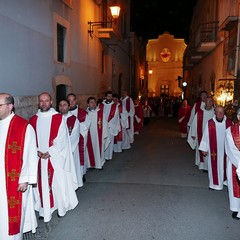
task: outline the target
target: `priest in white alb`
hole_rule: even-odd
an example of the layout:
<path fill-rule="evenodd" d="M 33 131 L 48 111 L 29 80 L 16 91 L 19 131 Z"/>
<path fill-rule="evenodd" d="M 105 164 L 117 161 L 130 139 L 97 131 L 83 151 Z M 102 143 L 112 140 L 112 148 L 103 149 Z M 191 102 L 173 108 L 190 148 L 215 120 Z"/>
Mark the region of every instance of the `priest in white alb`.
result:
<path fill-rule="evenodd" d="M 118 105 L 113 102 L 113 94 L 111 91 L 107 91 L 105 94 L 105 100 L 103 100 L 103 102 L 99 104 L 99 108 L 102 110 L 106 117 L 108 122 L 109 136 L 110 143 L 106 149 L 104 153 L 105 157 L 105 160 L 111 160 L 113 155 L 114 137 L 117 136 L 121 129 L 120 126 L 120 122 Z"/>
<path fill-rule="evenodd" d="M 23 233 L 31 231 L 35 234 L 37 225 L 34 207 L 34 203 L 32 189 L 32 184 L 37 184 L 37 169 L 38 161 L 35 134 L 33 128 L 26 120 L 13 113 L 14 103 L 14 99 L 9 93 L 0 93 L 0 173 L 0 240 L 23 240 Z"/>
<path fill-rule="evenodd" d="M 240 107 L 237 111 L 237 115 L 238 123 L 235 124 L 230 127 L 226 130 L 225 147 L 227 158 L 227 173 L 228 193 L 229 197 L 230 209 L 232 212 L 232 217 L 235 219 L 240 219 L 240 177 L 239 179 L 240 173 L 240 128 Z"/>
<path fill-rule="evenodd" d="M 206 157 L 203 156 L 202 152 L 199 151 L 199 147 L 206 124 L 214 115 L 213 100 L 210 96 L 206 100 L 204 107 L 201 107 L 195 115 L 192 124 L 191 124 L 187 140 L 191 148 L 196 151 L 195 156 L 195 164 L 200 168 L 198 169 L 206 171 L 208 170 L 207 161 Z"/>
<path fill-rule="evenodd" d="M 38 191 L 38 197 L 36 205 L 36 210 L 39 211 L 39 216 L 44 218 L 44 222 L 49 222 L 52 217 L 52 213 L 57 210 L 60 217 L 65 215 L 67 211 L 75 208 L 78 203 L 74 185 L 70 178 L 71 174 L 72 153 L 67 128 L 62 116 L 51 107 L 52 102 L 51 95 L 45 92 L 40 94 L 38 98 L 39 102 L 39 109 L 36 115 L 34 115 L 30 120 L 30 124 L 34 127 L 36 134 L 39 160 Z"/>
<path fill-rule="evenodd" d="M 77 186 L 76 188 L 82 187 L 83 185 L 83 173 L 81 170 L 80 160 L 79 151 L 79 143 L 80 135 L 81 133 L 79 119 L 78 121 L 77 117 L 70 113 L 69 108 L 70 110 L 70 104 L 68 100 L 64 99 L 59 102 L 59 112 L 62 114 L 66 124 L 68 130 L 70 142 L 71 144 L 71 148 L 73 155 L 74 163 L 71 164 L 72 168 L 71 169 L 71 176 L 74 184 L 75 182 Z M 85 134 L 87 134 L 87 130 Z"/>
<path fill-rule="evenodd" d="M 107 119 L 102 110 L 97 107 L 96 99 L 93 97 L 89 97 L 87 100 L 88 106 L 87 110 L 89 118 L 91 119 L 91 125 L 89 131 L 87 143 L 87 158 L 88 168 L 91 168 L 102 169 L 105 162 L 105 159 L 104 152 L 107 148 L 110 143 L 109 132 L 108 124 Z"/>
<path fill-rule="evenodd" d="M 188 131 L 190 127 L 194 118 L 196 113 L 197 113 L 199 109 L 204 107 L 205 105 L 206 97 L 207 99 L 208 95 L 206 91 L 201 91 L 199 95 L 199 99 L 200 98 L 193 106 L 191 110 L 190 116 L 187 126 L 188 124 Z"/>
<path fill-rule="evenodd" d="M 215 116 L 207 122 L 202 138 L 199 149 L 207 159 L 208 166 L 209 188 L 216 190 L 222 190 L 223 188 L 224 181 L 226 181 L 226 160 L 224 144 L 225 144 L 225 135 L 226 129 L 232 125 L 232 121 L 226 118 L 224 114 L 224 106 L 217 106 L 215 109 Z"/>
<path fill-rule="evenodd" d="M 127 95 L 127 91 L 123 89 L 122 94 L 121 100 L 122 104 L 122 120 L 123 132 L 123 136 L 122 149 L 128 149 L 130 148 L 130 144 L 134 142 L 134 120 L 135 110 L 133 100 Z"/>

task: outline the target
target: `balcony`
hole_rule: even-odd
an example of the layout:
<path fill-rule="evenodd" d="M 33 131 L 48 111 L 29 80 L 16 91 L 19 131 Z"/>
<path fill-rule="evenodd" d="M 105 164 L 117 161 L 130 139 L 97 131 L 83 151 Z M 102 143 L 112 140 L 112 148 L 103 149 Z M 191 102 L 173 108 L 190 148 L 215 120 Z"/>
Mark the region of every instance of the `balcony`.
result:
<path fill-rule="evenodd" d="M 215 48 L 216 46 L 217 36 L 218 26 L 218 22 L 207 22 L 205 23 L 201 23 L 198 28 L 195 35 L 195 41 L 196 51 L 199 52 L 209 52 Z"/>

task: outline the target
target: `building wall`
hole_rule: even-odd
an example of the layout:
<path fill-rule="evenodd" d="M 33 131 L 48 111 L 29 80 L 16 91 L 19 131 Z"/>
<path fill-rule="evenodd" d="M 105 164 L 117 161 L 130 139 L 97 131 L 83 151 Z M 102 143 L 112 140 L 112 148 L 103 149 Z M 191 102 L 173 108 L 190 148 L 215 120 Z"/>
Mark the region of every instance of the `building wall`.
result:
<path fill-rule="evenodd" d="M 237 41 L 237 35 L 232 35 L 232 29 L 237 33 L 239 27 L 237 21 L 239 18 L 239 8 L 240 0 L 230 0 L 226 1 L 222 0 L 202 0 L 204 1 L 199 1 L 195 9 L 191 25 L 191 41 L 185 54 L 185 61 L 184 65 L 186 78 L 189 83 L 188 96 L 192 102 L 196 100 L 201 90 L 206 90 L 210 94 L 212 94 L 216 102 L 224 105 L 233 100 L 233 89 L 239 89 L 235 86 L 238 81 L 233 80 L 239 78 L 238 74 L 239 70 L 238 63 L 236 62 L 239 57 L 239 49 Z M 207 28 L 203 27 L 202 30 L 212 34 L 216 31 L 216 38 L 211 41 L 207 41 L 203 39 L 200 40 L 200 44 L 210 45 L 214 43 L 216 47 L 210 47 L 209 50 L 203 51 L 197 49 L 196 42 L 198 30 L 206 23 L 210 23 L 215 20 L 218 24 L 216 29 Z M 193 58 L 195 56 L 195 60 L 188 60 Z"/>
<path fill-rule="evenodd" d="M 71 7 L 64 4 L 62 0 L 46 0 L 42 1 L 22 0 L 2 0 L 0 3 L 0 26 L 1 32 L 0 45 L 1 59 L 0 57 L 1 75 L 0 88 L 2 92 L 6 92 L 10 93 L 15 97 L 16 103 L 16 112 L 25 117 L 28 118 L 36 112 L 37 106 L 36 99 L 41 92 L 46 91 L 50 93 L 53 97 L 53 106 L 56 106 L 56 87 L 60 84 L 64 84 L 68 93 L 73 92 L 77 95 L 82 107 L 86 107 L 86 100 L 89 96 L 102 97 L 105 91 L 110 90 L 119 91 L 119 86 L 130 91 L 130 82 L 129 78 L 130 74 L 129 41 L 130 7 L 129 0 L 122 0 L 118 2 L 121 7 L 121 11 L 124 15 L 120 15 L 120 19 L 113 26 L 118 33 L 118 44 L 113 45 L 109 42 L 103 43 L 97 33 L 98 26 L 94 27 L 94 33 L 92 38 L 88 33 L 89 27 L 88 21 L 102 21 L 102 1 L 84 0 L 73 0 Z M 58 62 L 56 57 L 57 53 L 57 44 L 56 46 L 57 33 L 56 28 L 58 22 L 67 28 L 65 51 L 66 49 L 66 61 L 63 63 Z M 104 59 L 104 72 L 102 72 L 102 51 L 105 50 Z M 123 22 L 126 22 L 125 34 L 122 33 L 123 26 Z M 121 76 L 122 81 L 119 85 L 119 76 Z"/>

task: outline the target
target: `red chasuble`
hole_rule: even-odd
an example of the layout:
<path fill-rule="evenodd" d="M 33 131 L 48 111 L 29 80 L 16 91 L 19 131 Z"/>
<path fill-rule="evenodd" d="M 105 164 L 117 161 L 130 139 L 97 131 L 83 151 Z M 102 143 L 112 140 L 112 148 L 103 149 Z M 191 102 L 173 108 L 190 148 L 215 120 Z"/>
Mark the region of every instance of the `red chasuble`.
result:
<path fill-rule="evenodd" d="M 200 110 L 201 104 L 202 101 L 200 100 L 196 102 L 195 109 L 195 114 Z"/>
<path fill-rule="evenodd" d="M 103 111 L 100 109 L 97 113 L 97 123 L 98 139 L 99 145 L 100 157 L 102 153 L 102 135 L 103 131 L 102 126 L 103 115 Z M 89 157 L 90 165 L 91 167 L 95 167 L 95 163 L 94 150 L 92 145 L 92 141 L 90 133 L 90 130 L 88 133 L 87 146 Z"/>
<path fill-rule="evenodd" d="M 233 193 L 234 197 L 239 198 L 240 198 L 240 183 L 236 172 L 236 168 L 232 163 L 232 177 L 233 189 Z M 231 126 L 231 132 L 235 145 L 240 152 L 240 143 L 239 128 L 239 124 L 234 124 L 236 125 Z"/>
<path fill-rule="evenodd" d="M 62 115 L 60 114 L 54 114 L 52 117 L 51 125 L 50 130 L 49 142 L 49 146 L 50 148 L 53 144 L 54 139 L 57 137 L 58 132 L 60 125 L 62 121 Z M 48 166 L 48 175 L 49 187 L 50 203 L 50 207 L 53 208 L 54 206 L 54 202 L 52 190 L 52 184 L 54 172 L 54 169 L 51 163 L 51 159 L 49 157 Z M 38 170 L 38 185 L 41 202 L 41 205 L 43 208 L 42 192 L 41 171 L 41 161 L 39 161 Z M 33 127 L 35 131 L 37 138 L 37 133 L 36 128 L 37 120 L 38 116 L 36 115 L 29 120 L 30 123 Z M 38 144 L 38 139 L 37 141 L 37 146 Z"/>
<path fill-rule="evenodd" d="M 23 160 L 24 143 L 26 130 L 28 123 L 26 120 L 16 115 L 14 115 L 11 121 L 9 126 L 8 133 L 6 141 L 5 154 L 5 165 L 6 187 L 8 203 L 8 209 L 9 231 L 9 235 L 15 235 L 20 233 L 21 216 L 22 206 L 22 192 L 17 191 L 19 183 L 19 179 L 21 171 Z"/>
<path fill-rule="evenodd" d="M 217 142 L 216 129 L 216 125 L 213 119 L 212 119 L 208 121 L 208 126 L 210 141 L 211 162 L 212 170 L 213 182 L 216 186 L 217 185 L 219 184 L 218 179 L 218 172 L 217 167 L 218 163 Z M 226 179 L 226 158 L 224 153 L 224 182 Z M 232 125 L 232 123 L 230 119 L 227 119 L 226 122 L 226 129 Z"/>
<path fill-rule="evenodd" d="M 120 120 L 120 129 L 121 129 L 117 136 L 114 137 L 114 143 L 115 145 L 118 141 L 122 141 L 122 125 Z M 121 120 L 122 107 L 122 103 L 120 102 L 119 106 L 118 104 L 119 116 Z"/>
<path fill-rule="evenodd" d="M 198 114 L 197 117 L 197 128 L 198 142 L 198 146 L 199 146 L 201 141 L 203 132 L 202 133 L 203 129 L 202 127 L 203 123 L 203 110 L 201 109 L 199 109 L 197 113 Z M 204 162 L 204 160 L 203 155 L 201 151 L 199 151 L 200 157 L 200 162 Z"/>

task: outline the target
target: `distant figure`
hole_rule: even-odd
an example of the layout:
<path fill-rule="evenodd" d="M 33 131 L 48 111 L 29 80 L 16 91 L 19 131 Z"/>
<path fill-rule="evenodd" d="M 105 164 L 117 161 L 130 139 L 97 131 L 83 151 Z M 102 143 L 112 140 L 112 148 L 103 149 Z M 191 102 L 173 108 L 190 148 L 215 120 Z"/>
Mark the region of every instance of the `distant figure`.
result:
<path fill-rule="evenodd" d="M 143 124 L 143 108 L 139 100 L 140 99 L 135 99 L 134 102 L 135 111 L 134 120 L 134 134 L 139 134 L 141 132 Z"/>
<path fill-rule="evenodd" d="M 190 116 L 191 111 L 191 107 L 188 104 L 187 100 L 185 98 L 182 102 L 182 104 L 179 109 L 178 112 L 178 121 L 179 129 L 181 134 L 181 138 L 186 138 L 187 136 L 187 126 Z"/>
<path fill-rule="evenodd" d="M 199 149 L 207 159 L 208 166 L 209 188 L 216 190 L 222 190 L 223 188 L 224 181 L 226 181 L 226 164 L 224 144 L 225 139 L 225 135 L 226 129 L 232 125 L 232 121 L 226 118 L 224 114 L 224 107 L 219 105 L 215 109 L 215 116 L 207 122 L 202 138 Z"/>
<path fill-rule="evenodd" d="M 145 102 L 143 108 L 143 124 L 144 126 L 148 125 L 150 121 L 151 111 L 152 110 L 149 104 L 148 105 L 148 100 L 145 100 Z"/>
<path fill-rule="evenodd" d="M 37 223 L 35 214 L 32 190 L 32 184 L 37 184 L 37 171 L 38 159 L 37 154 L 36 139 L 34 131 L 31 125 L 24 119 L 13 113 L 14 103 L 13 97 L 7 93 L 0 93 L 0 240 L 18 240 L 23 239 L 23 233 L 31 231 L 34 233 L 36 232 Z"/>

